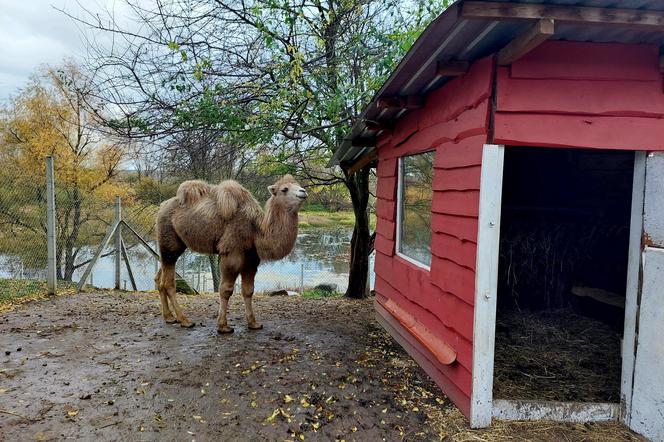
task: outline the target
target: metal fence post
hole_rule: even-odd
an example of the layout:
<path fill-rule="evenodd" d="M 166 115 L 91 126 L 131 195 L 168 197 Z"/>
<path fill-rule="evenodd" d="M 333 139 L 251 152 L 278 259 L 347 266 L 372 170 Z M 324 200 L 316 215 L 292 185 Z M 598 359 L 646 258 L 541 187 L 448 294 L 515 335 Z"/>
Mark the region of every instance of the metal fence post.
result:
<path fill-rule="evenodd" d="M 303 296 L 304 294 L 304 264 L 301 264 L 300 281 L 300 295 Z"/>
<path fill-rule="evenodd" d="M 47 211 L 47 286 L 48 294 L 52 295 L 55 294 L 57 287 L 56 264 L 56 246 L 55 211 L 55 194 L 54 169 L 53 156 L 46 157 Z"/>
<path fill-rule="evenodd" d="M 118 224 L 118 227 L 115 233 L 115 251 L 114 255 L 115 273 L 115 289 L 118 290 L 121 288 L 121 253 L 122 243 L 121 228 L 120 224 Z M 122 218 L 121 209 L 121 197 L 116 195 L 115 212 L 115 219 L 117 224 L 120 223 Z"/>

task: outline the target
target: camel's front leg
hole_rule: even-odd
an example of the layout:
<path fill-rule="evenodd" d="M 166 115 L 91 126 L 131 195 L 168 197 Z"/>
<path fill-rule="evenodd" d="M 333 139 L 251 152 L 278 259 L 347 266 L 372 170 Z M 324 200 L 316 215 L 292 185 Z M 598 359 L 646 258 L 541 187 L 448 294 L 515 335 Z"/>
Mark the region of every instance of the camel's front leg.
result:
<path fill-rule="evenodd" d="M 262 329 L 263 325 L 258 322 L 253 311 L 252 300 L 254 289 L 254 280 L 257 269 L 255 268 L 251 268 L 243 271 L 242 274 L 242 293 L 245 306 L 246 319 L 249 329 Z"/>

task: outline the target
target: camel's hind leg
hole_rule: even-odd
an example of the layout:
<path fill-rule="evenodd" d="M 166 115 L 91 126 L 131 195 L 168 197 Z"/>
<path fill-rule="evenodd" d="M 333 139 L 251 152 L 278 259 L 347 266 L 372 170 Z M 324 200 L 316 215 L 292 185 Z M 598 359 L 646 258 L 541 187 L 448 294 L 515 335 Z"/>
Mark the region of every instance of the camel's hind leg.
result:
<path fill-rule="evenodd" d="M 175 315 L 176 321 L 179 322 L 182 327 L 193 327 L 194 324 L 187 319 L 177 301 L 176 296 L 175 269 L 175 263 L 162 263 L 161 271 L 162 273 L 162 288 L 160 288 L 160 297 L 164 292 L 168 301 L 173 308 Z"/>
<path fill-rule="evenodd" d="M 162 314 L 166 323 L 173 323 L 177 322 L 170 309 L 168 303 L 168 297 L 165 288 L 162 288 L 163 285 L 162 280 L 162 271 L 160 267 L 155 277 L 155 281 L 157 288 L 159 291 L 161 306 Z"/>
<path fill-rule="evenodd" d="M 242 272 L 242 294 L 245 306 L 245 311 L 247 323 L 249 329 L 262 329 L 263 325 L 256 320 L 252 304 L 252 300 L 254 289 L 254 280 L 257 269 L 253 268 L 251 269 L 247 269 Z"/>
<path fill-rule="evenodd" d="M 217 329 L 219 333 L 231 333 L 235 330 L 228 325 L 227 318 L 228 303 L 234 289 L 235 282 L 239 273 L 239 269 L 241 264 L 241 258 L 238 256 L 229 254 L 221 257 L 220 262 L 220 271 L 222 279 L 220 286 L 220 303 Z"/>

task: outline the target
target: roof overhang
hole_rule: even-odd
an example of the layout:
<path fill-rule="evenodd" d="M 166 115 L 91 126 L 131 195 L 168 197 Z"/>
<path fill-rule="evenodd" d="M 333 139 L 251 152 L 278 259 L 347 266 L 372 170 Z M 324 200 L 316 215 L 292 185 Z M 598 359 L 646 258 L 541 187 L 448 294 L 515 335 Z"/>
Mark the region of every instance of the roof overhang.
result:
<path fill-rule="evenodd" d="M 360 115 L 330 161 L 329 165 L 340 165 L 350 173 L 373 162 L 376 157 L 376 140 L 386 131 L 390 131 L 398 120 L 410 111 L 423 105 L 428 94 L 452 79 L 465 73 L 475 60 L 495 53 L 500 65 L 509 65 L 547 39 L 594 42 L 664 44 L 664 2 L 659 0 L 581 0 L 570 6 L 569 0 L 496 0 L 486 1 L 464 0 L 454 3 L 428 26 Z"/>

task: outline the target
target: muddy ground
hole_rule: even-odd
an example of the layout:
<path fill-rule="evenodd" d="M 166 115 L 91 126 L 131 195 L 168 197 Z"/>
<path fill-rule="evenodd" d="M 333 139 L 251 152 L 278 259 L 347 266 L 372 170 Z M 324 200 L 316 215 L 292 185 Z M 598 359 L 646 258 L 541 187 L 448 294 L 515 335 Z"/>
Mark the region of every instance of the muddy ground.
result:
<path fill-rule="evenodd" d="M 381 330 L 373 318 L 371 300 L 309 299 L 258 296 L 255 300 L 256 314 L 266 327 L 262 331 L 248 331 L 245 326 L 240 296 L 232 298 L 230 318 L 235 334 L 218 336 L 216 332 L 217 299 L 211 295 L 182 297 L 185 310 L 197 326 L 191 330 L 165 324 L 160 317 L 156 294 L 101 293 L 59 297 L 25 304 L 13 311 L 0 314 L 0 440 L 174 440 L 178 441 L 315 440 L 377 441 L 382 440 L 568 440 L 637 440 L 630 432 L 617 424 L 500 423 L 490 430 L 471 431 L 465 420 L 416 364 Z"/>

